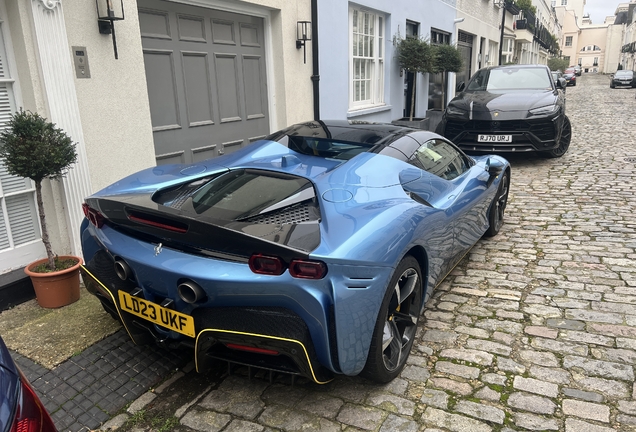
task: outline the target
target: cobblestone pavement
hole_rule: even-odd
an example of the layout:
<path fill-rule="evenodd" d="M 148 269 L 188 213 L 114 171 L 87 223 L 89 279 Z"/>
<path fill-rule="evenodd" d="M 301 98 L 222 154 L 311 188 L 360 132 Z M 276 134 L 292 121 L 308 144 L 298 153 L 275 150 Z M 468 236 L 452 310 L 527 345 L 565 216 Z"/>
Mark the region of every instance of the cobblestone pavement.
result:
<path fill-rule="evenodd" d="M 244 374 L 224 375 L 208 383 L 209 387 L 173 411 L 179 422 L 178 430 L 219 431 L 449 431 L 466 432 L 528 430 L 578 432 L 606 432 L 636 428 L 634 369 L 636 358 L 636 127 L 634 120 L 636 89 L 610 89 L 608 76 L 581 76 L 578 86 L 567 88 L 567 110 L 572 122 L 573 138 L 571 149 L 561 160 L 519 155 L 510 158 L 513 166 L 511 192 L 505 226 L 496 238 L 480 241 L 440 287 L 427 306 L 408 365 L 398 379 L 382 387 L 360 378 L 339 377 L 323 387 L 304 381 L 291 386 L 289 380 L 269 382 L 264 376 L 250 379 Z M 161 394 L 144 394 L 148 412 L 186 382 L 180 378 Z"/>
<path fill-rule="evenodd" d="M 126 405 L 132 402 L 151 387 L 162 381 L 176 369 L 186 364 L 186 356 L 182 353 L 173 353 L 154 347 L 137 347 L 122 329 L 51 370 L 44 368 L 25 357 L 13 352 L 12 357 L 29 380 L 52 417 L 57 428 L 61 431 L 85 431 L 97 428 Z"/>

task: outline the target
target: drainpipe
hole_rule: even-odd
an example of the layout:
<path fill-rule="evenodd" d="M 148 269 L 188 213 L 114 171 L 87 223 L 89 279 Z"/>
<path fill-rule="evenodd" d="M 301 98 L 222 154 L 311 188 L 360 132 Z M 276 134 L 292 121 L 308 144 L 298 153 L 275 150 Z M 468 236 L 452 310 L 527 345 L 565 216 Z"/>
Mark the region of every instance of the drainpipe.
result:
<path fill-rule="evenodd" d="M 501 31 L 500 35 L 499 54 L 499 58 L 498 65 L 501 65 L 502 53 L 504 40 L 505 22 L 505 18 L 506 10 L 504 6 L 502 9 L 502 14 Z"/>
<path fill-rule="evenodd" d="M 318 37 L 318 9 L 317 0 L 311 0 L 311 6 L 312 38 L 312 55 L 313 73 L 311 77 L 313 84 L 314 121 L 320 120 L 320 103 L 319 82 L 320 78 L 319 71 L 319 60 Z"/>

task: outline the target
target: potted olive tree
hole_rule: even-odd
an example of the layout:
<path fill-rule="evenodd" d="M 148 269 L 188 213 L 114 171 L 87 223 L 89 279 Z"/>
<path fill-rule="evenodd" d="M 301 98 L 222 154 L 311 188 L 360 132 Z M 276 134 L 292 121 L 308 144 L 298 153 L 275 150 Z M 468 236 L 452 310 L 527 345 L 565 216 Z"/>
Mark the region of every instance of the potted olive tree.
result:
<path fill-rule="evenodd" d="M 414 115 L 417 73 L 430 73 L 433 69 L 433 54 L 431 46 L 425 39 L 414 37 L 407 37 L 403 39 L 400 39 L 397 45 L 397 58 L 400 68 L 408 73 L 413 73 L 413 82 L 409 96 L 411 100 L 409 116 L 392 123 L 420 127 L 409 123 L 414 122 Z"/>
<path fill-rule="evenodd" d="M 73 256 L 56 256 L 52 251 L 46 223 L 42 195 L 42 183 L 43 179 L 58 180 L 69 170 L 76 160 L 75 144 L 66 133 L 38 114 L 21 110 L 12 116 L 6 128 L 0 135 L 0 158 L 5 165 L 9 174 L 34 180 L 39 218 L 42 232 L 42 240 L 46 248 L 47 258 L 36 261 L 25 268 L 25 273 L 31 277 L 38 302 L 42 307 L 54 308 L 70 304 L 79 299 L 79 268 L 82 258 Z"/>

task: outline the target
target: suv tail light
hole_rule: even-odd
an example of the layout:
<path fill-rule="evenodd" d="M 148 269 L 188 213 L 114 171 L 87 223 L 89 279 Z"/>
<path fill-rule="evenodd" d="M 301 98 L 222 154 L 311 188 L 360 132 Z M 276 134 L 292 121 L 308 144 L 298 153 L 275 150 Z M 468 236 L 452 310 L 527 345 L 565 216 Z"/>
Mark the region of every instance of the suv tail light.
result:
<path fill-rule="evenodd" d="M 20 393 L 13 423 L 9 432 L 58 432 L 51 418 L 42 404 L 40 400 L 22 373 L 20 371 L 21 383 Z"/>
<path fill-rule="evenodd" d="M 104 216 L 100 212 L 96 210 L 91 208 L 87 203 L 82 203 L 82 209 L 86 218 L 95 226 L 98 228 L 102 227 L 104 223 Z"/>

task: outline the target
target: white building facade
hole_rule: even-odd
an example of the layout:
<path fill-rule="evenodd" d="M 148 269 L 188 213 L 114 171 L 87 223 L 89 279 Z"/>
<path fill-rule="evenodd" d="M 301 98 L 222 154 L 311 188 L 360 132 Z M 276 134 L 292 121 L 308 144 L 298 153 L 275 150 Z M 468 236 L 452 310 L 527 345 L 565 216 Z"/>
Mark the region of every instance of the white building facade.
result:
<path fill-rule="evenodd" d="M 240 2 L 205 0 L 162 1 L 158 0 L 123 0 L 124 20 L 114 21 L 118 54 L 115 59 L 112 35 L 99 33 L 96 1 L 72 0 L 0 0 L 0 129 L 6 125 L 12 113 L 21 108 L 41 114 L 69 134 L 77 145 L 78 161 L 62 181 L 44 181 L 44 205 L 53 248 L 56 253 L 81 255 L 79 229 L 83 216 L 81 205 L 86 196 L 131 173 L 157 164 L 196 161 L 232 151 L 268 133 L 293 123 L 313 118 L 312 97 L 312 63 L 303 63 L 303 51 L 296 48 L 297 21 L 311 20 L 311 1 L 255 0 Z M 4 278 L 14 279 L 28 263 L 45 256 L 31 180 L 10 176 L 0 162 L 0 288 Z M 311 57 L 311 41 L 307 46 L 307 54 Z"/>

